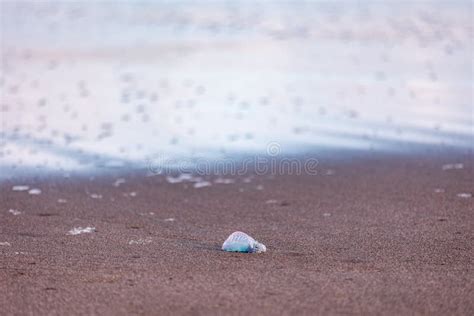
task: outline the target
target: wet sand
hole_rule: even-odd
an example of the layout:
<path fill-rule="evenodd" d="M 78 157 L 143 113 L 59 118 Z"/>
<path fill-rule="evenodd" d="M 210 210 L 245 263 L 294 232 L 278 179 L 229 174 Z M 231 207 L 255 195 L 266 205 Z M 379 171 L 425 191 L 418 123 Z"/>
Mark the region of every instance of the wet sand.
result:
<path fill-rule="evenodd" d="M 472 259 L 474 198 L 467 196 L 474 193 L 472 154 L 453 157 L 388 157 L 333 164 L 321 162 L 319 175 L 235 176 L 232 184 L 217 184 L 197 189 L 190 183 L 169 184 L 164 176 L 145 177 L 141 172 L 119 176 L 127 181 L 117 187 L 112 184 L 118 177 L 104 176 L 92 179 L 59 178 L 5 182 L 1 184 L 0 241 L 0 304 L 3 315 L 67 315 L 90 314 L 119 315 L 142 314 L 150 315 L 167 314 L 345 314 L 400 315 L 405 314 L 470 315 L 474 309 L 474 279 Z M 264 254 L 236 254 L 219 251 L 227 235 L 236 230 L 242 230 L 265 244 L 269 250 Z M 43 190 L 39 195 L 12 191 L 12 185 L 25 184 Z M 76 235 L 67 234 L 72 228 L 94 226 L 95 232 Z M 442 168 L 446 163 L 463 163 L 462 168 Z M 22 212 L 15 216 L 10 209 Z"/>

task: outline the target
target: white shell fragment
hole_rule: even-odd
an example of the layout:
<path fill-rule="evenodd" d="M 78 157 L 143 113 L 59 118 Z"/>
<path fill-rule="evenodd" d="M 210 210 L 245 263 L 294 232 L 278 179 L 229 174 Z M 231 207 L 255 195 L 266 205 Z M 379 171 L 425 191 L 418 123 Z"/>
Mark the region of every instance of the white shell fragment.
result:
<path fill-rule="evenodd" d="M 12 187 L 12 190 L 15 191 L 25 191 L 29 190 L 29 186 L 23 185 L 16 185 Z"/>
<path fill-rule="evenodd" d="M 218 178 L 214 180 L 214 183 L 219 184 L 230 184 L 235 183 L 235 180 L 234 179 L 226 178 Z"/>
<path fill-rule="evenodd" d="M 32 188 L 34 189 L 31 189 L 27 192 L 31 195 L 37 195 L 41 194 L 41 190 L 37 188 Z"/>
<path fill-rule="evenodd" d="M 91 233 L 95 232 L 95 227 L 86 227 L 84 228 L 80 227 L 76 227 L 72 229 L 67 233 L 70 235 L 77 235 L 85 233 Z"/>
<path fill-rule="evenodd" d="M 194 183 L 193 187 L 196 188 L 201 188 L 209 186 L 211 186 L 211 183 L 207 181 L 202 181 Z"/>
<path fill-rule="evenodd" d="M 122 184 L 123 184 L 127 181 L 124 180 L 126 179 L 121 178 L 117 179 L 113 182 L 113 186 L 118 187 Z"/>
<path fill-rule="evenodd" d="M 261 253 L 266 252 L 266 246 L 260 243 L 245 233 L 238 231 L 236 231 L 229 236 L 225 241 L 222 246 L 222 250 L 230 252 L 235 252 L 256 253 Z"/>
<path fill-rule="evenodd" d="M 463 169 L 464 167 L 465 166 L 461 163 L 454 163 L 452 164 L 446 164 L 442 166 L 442 170 L 447 171 L 445 170 L 459 169 Z"/>
<path fill-rule="evenodd" d="M 21 214 L 21 212 L 15 209 L 9 209 L 9 213 L 11 213 L 11 214 L 16 216 Z"/>

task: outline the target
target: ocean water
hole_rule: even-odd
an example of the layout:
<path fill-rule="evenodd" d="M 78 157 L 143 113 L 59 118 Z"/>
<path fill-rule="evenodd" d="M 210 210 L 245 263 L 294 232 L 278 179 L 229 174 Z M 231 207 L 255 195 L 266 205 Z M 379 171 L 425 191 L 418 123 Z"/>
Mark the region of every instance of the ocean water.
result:
<path fill-rule="evenodd" d="M 439 146 L 447 150 L 473 147 L 473 10 L 471 1 L 393 1 L 271 2 L 237 1 L 219 2 L 69 1 L 52 2 L 2 1 L 0 5 L 1 35 L 1 64 L 0 69 L 1 119 L 0 169 L 3 176 L 49 170 L 77 171 L 108 167 L 143 166 L 156 158 L 165 163 L 181 157 L 207 157 L 211 159 L 233 153 L 256 154 L 293 154 L 304 148 L 349 149 L 364 151 L 409 151 L 418 146 Z"/>

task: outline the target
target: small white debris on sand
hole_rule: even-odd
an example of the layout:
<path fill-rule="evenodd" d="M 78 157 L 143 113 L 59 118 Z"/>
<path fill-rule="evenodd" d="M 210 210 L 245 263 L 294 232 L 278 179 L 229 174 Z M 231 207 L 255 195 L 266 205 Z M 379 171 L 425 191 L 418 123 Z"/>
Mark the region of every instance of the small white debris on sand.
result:
<path fill-rule="evenodd" d="M 8 242 L 0 242 L 0 246 L 10 246 L 12 245 Z"/>
<path fill-rule="evenodd" d="M 24 252 L 17 252 L 19 251 L 15 252 L 16 255 L 21 255 L 19 254 L 24 255 L 28 253 Z"/>
<path fill-rule="evenodd" d="M 459 169 L 463 169 L 464 167 L 465 166 L 461 163 L 454 163 L 450 164 L 445 164 L 442 166 L 442 170 L 446 170 Z"/>
<path fill-rule="evenodd" d="M 253 180 L 252 179 L 251 177 L 246 177 L 248 178 L 245 178 L 241 181 L 244 183 L 249 183 Z"/>
<path fill-rule="evenodd" d="M 258 185 L 255 187 L 257 188 L 255 189 L 260 191 L 264 189 L 263 185 Z"/>
<path fill-rule="evenodd" d="M 23 185 L 16 185 L 12 187 L 12 190 L 15 191 L 25 191 L 29 189 L 29 186 Z"/>
<path fill-rule="evenodd" d="M 201 180 L 201 178 L 199 177 L 195 177 L 191 174 L 187 173 L 183 173 L 176 177 L 168 176 L 166 178 L 167 182 L 174 184 L 175 183 L 179 183 L 187 181 L 190 182 L 196 182 Z"/>
<path fill-rule="evenodd" d="M 472 196 L 472 194 L 470 193 L 459 193 L 458 192 L 457 197 L 464 198 L 471 198 Z"/>
<path fill-rule="evenodd" d="M 445 192 L 445 190 L 441 188 L 438 188 L 434 189 L 434 192 L 437 193 L 441 193 Z"/>
<path fill-rule="evenodd" d="M 274 204 L 278 203 L 278 201 L 274 199 L 271 199 L 264 202 L 267 204 Z"/>
<path fill-rule="evenodd" d="M 102 195 L 93 193 L 89 195 L 91 196 L 90 197 L 94 199 L 102 199 Z"/>
<path fill-rule="evenodd" d="M 114 187 L 118 187 L 122 184 L 126 182 L 125 179 L 121 178 L 117 179 L 116 179 L 113 184 Z"/>
<path fill-rule="evenodd" d="M 335 173 L 335 171 L 331 169 L 328 169 L 325 174 L 329 176 L 332 175 L 336 174 Z"/>
<path fill-rule="evenodd" d="M 66 201 L 68 200 L 64 199 L 61 198 L 57 200 L 57 202 L 63 204 L 68 202 Z"/>
<path fill-rule="evenodd" d="M 125 197 L 135 197 L 137 196 L 137 192 L 125 192 L 121 194 Z"/>
<path fill-rule="evenodd" d="M 201 182 L 197 182 L 193 185 L 194 187 L 195 188 L 201 188 L 209 186 L 211 186 L 211 183 L 207 181 L 199 181 Z"/>
<path fill-rule="evenodd" d="M 143 245 L 148 244 L 152 242 L 152 238 L 151 237 L 147 237 L 145 238 L 133 239 L 128 242 L 129 245 L 137 244 L 138 245 Z"/>
<path fill-rule="evenodd" d="M 167 218 L 163 220 L 166 222 L 171 222 L 175 221 L 175 218 Z"/>
<path fill-rule="evenodd" d="M 193 188 L 200 188 L 210 186 L 213 184 L 211 182 L 204 180 L 200 177 L 195 177 L 191 174 L 187 173 L 183 173 L 176 177 L 167 176 L 166 178 L 167 182 L 174 184 L 174 183 L 189 182 L 194 182 Z"/>
<path fill-rule="evenodd" d="M 34 189 L 31 189 L 27 192 L 31 195 L 37 195 L 41 194 L 41 190 L 37 188 L 32 188 Z"/>
<path fill-rule="evenodd" d="M 84 233 L 90 233 L 95 232 L 95 227 L 86 227 L 84 228 L 80 227 L 76 227 L 72 229 L 67 233 L 70 235 L 78 235 Z"/>
<path fill-rule="evenodd" d="M 13 209 L 9 209 L 9 213 L 11 213 L 13 215 L 19 215 L 22 213 L 20 211 Z"/>
<path fill-rule="evenodd" d="M 216 178 L 214 181 L 214 183 L 219 184 L 230 184 L 235 183 L 235 180 L 233 179 L 220 178 Z"/>
<path fill-rule="evenodd" d="M 324 217 L 328 217 L 332 215 L 329 213 L 323 213 L 323 214 Z"/>

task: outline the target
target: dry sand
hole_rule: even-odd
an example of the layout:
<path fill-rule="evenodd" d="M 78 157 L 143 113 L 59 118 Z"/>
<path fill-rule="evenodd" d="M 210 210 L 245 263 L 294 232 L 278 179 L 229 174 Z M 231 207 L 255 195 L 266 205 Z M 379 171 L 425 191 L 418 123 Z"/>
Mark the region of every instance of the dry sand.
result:
<path fill-rule="evenodd" d="M 0 306 L 2 315 L 65 315 L 88 314 L 115 315 L 146 314 L 268 314 L 394 314 L 472 315 L 474 309 L 473 238 L 474 199 L 458 193 L 474 193 L 472 155 L 462 155 L 451 159 L 431 157 L 407 157 L 377 158 L 321 166 L 319 175 L 254 176 L 248 184 L 243 181 L 247 176 L 236 176 L 234 184 L 217 184 L 197 189 L 188 183 L 168 184 L 163 176 L 145 177 L 139 172 L 122 176 L 127 182 L 113 185 L 117 177 L 104 176 L 93 179 L 51 179 L 8 181 L 1 184 L 0 235 Z M 269 251 L 264 254 L 237 254 L 220 251 L 221 242 L 234 230 L 242 230 L 265 244 Z M 18 183 L 41 189 L 41 195 L 32 195 L 10 189 Z M 95 232 L 71 235 L 67 232 L 78 227 L 95 227 Z M 463 163 L 463 168 L 442 170 L 443 163 Z M 326 175 L 327 169 L 334 170 L 334 174 Z M 10 209 L 21 212 L 15 216 Z"/>

